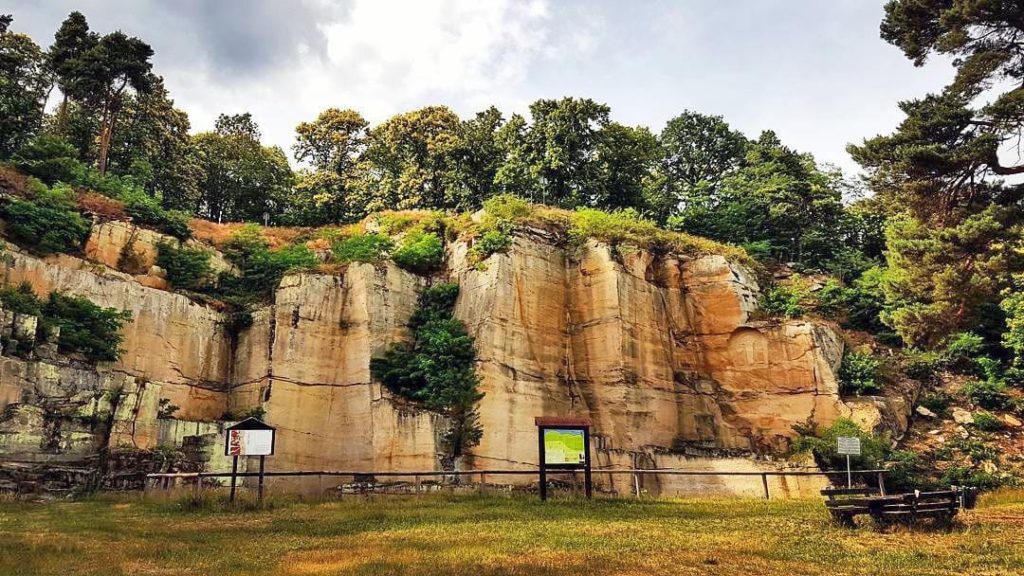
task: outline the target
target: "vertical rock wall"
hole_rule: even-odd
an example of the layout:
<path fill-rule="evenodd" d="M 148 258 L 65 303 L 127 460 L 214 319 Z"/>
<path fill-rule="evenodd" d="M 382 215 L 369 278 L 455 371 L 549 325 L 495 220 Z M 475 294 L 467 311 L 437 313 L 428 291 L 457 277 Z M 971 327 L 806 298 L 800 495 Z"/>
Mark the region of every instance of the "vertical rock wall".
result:
<path fill-rule="evenodd" d="M 468 264 L 466 243 L 451 245 L 449 276 L 462 287 L 455 312 L 476 338 L 483 392 L 480 413 L 484 436 L 468 464 L 477 468 L 531 468 L 537 464 L 535 416 L 587 416 L 593 420 L 596 463 L 604 467 L 706 466 L 696 455 L 770 453 L 785 449 L 794 424 L 812 420 L 824 424 L 849 411 L 839 399 L 834 373 L 843 352 L 838 335 L 826 325 L 802 321 L 756 322 L 751 319 L 757 296 L 756 281 L 718 255 L 695 258 L 660 256 L 591 242 L 568 253 L 542 231 L 519 232 L 509 252 L 492 256 L 481 266 Z M 122 360 L 93 369 L 76 368 L 66 360 L 46 363 L 5 358 L 0 370 L 0 409 L 14 414 L 0 423 L 0 455 L 63 454 L 73 459 L 94 453 L 105 445 L 144 448 L 183 442 L 185 436 L 214 438 L 219 430 L 205 425 L 261 407 L 280 434 L 271 470 L 437 470 L 440 417 L 390 397 L 370 376 L 369 360 L 406 336 L 405 326 L 426 280 L 390 265 L 353 264 L 337 275 L 298 273 L 283 279 L 272 304 L 253 313 L 253 325 L 239 334 L 228 334 L 222 314 L 177 294 L 143 286 L 138 279 L 109 267 L 113 252 L 102 238 L 124 239 L 123 229 L 104 229 L 90 244 L 95 263 L 66 256 L 37 259 L 10 246 L 0 265 L 0 279 L 9 284 L 28 280 L 40 294 L 54 290 L 86 296 L 100 305 L 130 310 L 134 319 L 126 328 Z M 70 425 L 62 439 L 45 441 L 44 406 L 73 398 L 76 411 L 109 391 L 112 424 L 108 438 Z M 170 419 L 158 419 L 161 398 L 180 408 Z"/>
<path fill-rule="evenodd" d="M 452 263 L 462 289 L 456 312 L 476 338 L 485 395 L 480 408 L 485 437 L 475 452 L 478 467 L 536 465 L 534 416 L 577 415 L 593 419 L 598 462 L 608 466 L 623 464 L 616 454 L 632 454 L 637 466 L 650 461 L 655 452 L 692 449 L 768 453 L 785 448 L 796 424 L 812 419 L 827 424 L 844 412 L 834 374 L 843 349 L 836 334 L 826 326 L 806 322 L 758 323 L 749 321 L 756 299 L 757 284 L 745 272 L 715 255 L 695 259 L 657 258 L 640 250 L 618 255 L 607 246 L 592 241 L 571 256 L 547 240 L 520 236 L 509 253 L 491 256 L 483 270 L 465 264 L 465 248 L 456 246 Z"/>

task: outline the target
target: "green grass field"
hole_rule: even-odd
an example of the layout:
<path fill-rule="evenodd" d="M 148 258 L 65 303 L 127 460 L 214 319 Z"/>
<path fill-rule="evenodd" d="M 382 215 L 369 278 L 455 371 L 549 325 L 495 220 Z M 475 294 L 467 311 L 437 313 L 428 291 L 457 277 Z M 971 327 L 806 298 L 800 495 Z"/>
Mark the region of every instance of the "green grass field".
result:
<path fill-rule="evenodd" d="M 949 532 L 899 529 L 880 533 L 869 526 L 848 530 L 831 526 L 820 500 L 774 501 L 724 499 L 555 501 L 544 504 L 528 498 L 446 496 L 352 498 L 326 503 L 277 503 L 272 509 L 255 512 L 228 510 L 216 505 L 190 509 L 180 501 L 149 502 L 107 499 L 43 504 L 0 502 L 0 574 L 34 575 L 201 574 L 221 575 L 394 574 L 514 574 L 591 575 L 614 574 L 741 574 L 786 575 L 805 574 L 996 575 L 1024 574 L 1024 492 L 989 495 L 977 510 L 962 513 L 958 524 Z"/>

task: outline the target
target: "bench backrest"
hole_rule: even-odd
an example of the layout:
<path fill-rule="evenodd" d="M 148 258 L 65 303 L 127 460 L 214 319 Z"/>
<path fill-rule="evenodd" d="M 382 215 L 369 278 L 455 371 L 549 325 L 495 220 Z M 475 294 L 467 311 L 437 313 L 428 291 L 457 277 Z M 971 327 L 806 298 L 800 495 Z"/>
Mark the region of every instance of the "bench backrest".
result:
<path fill-rule="evenodd" d="M 820 492 L 822 496 L 826 496 L 831 500 L 838 497 L 853 496 L 867 496 L 880 494 L 877 488 L 866 487 L 850 488 L 837 488 L 829 487 L 824 489 Z"/>

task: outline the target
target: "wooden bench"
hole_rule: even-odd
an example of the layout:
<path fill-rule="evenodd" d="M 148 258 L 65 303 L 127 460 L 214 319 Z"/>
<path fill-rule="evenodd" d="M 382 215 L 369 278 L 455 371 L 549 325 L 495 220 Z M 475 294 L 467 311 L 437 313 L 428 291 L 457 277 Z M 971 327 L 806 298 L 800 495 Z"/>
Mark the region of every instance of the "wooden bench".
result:
<path fill-rule="evenodd" d="M 961 490 L 917 491 L 911 493 L 895 495 L 876 494 L 876 490 L 869 488 L 827 488 L 821 493 L 828 498 L 825 504 L 834 520 L 845 526 L 853 526 L 855 516 L 863 514 L 870 515 L 876 523 L 883 526 L 895 523 L 913 524 L 924 518 L 933 519 L 936 524 L 948 525 L 959 510 L 962 498 Z"/>
<path fill-rule="evenodd" d="M 934 520 L 937 525 L 948 525 L 960 509 L 961 501 L 961 494 L 959 490 L 941 490 L 925 492 L 919 491 L 902 495 L 902 501 L 881 504 L 871 512 L 872 517 L 880 524 L 884 525 L 896 523 L 913 524 L 922 519 L 928 518 Z"/>
<path fill-rule="evenodd" d="M 828 487 L 820 491 L 827 499 L 825 504 L 833 518 L 836 522 L 844 526 L 854 526 L 854 516 L 864 514 L 871 512 L 864 497 L 875 495 L 881 495 L 878 489 L 869 487 L 851 488 L 844 488 Z"/>

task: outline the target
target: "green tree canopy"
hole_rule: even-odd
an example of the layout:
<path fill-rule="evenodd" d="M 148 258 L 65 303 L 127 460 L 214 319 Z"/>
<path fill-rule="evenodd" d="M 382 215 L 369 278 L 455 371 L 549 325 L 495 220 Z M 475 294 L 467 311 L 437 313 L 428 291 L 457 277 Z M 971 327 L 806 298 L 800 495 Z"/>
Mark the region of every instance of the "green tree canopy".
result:
<path fill-rule="evenodd" d="M 397 115 L 370 130 L 366 152 L 368 197 L 372 198 L 368 210 L 423 208 L 448 209 L 466 209 L 474 204 L 460 174 L 460 168 L 465 149 L 461 119 L 445 106 L 430 106 L 414 111 Z"/>
<path fill-rule="evenodd" d="M 293 149 L 298 160 L 310 162 L 316 170 L 333 172 L 342 176 L 350 172 L 365 148 L 366 135 L 368 123 L 358 112 L 349 109 L 345 110 L 331 108 L 321 112 L 314 121 L 300 123 L 296 128 L 297 137 Z"/>
<path fill-rule="evenodd" d="M 9 16 L 3 16 L 0 20 L 0 157 L 8 156 L 17 150 L 42 127 L 43 109 L 50 82 L 43 52 L 28 36 L 10 31 L 9 26 L 13 19 Z"/>
<path fill-rule="evenodd" d="M 893 134 L 877 136 L 849 149 L 852 156 L 867 169 L 871 185 L 892 213 L 907 213 L 889 227 L 887 235 L 889 274 L 886 321 L 909 343 L 937 347 L 952 333 L 976 327 L 977 322 L 996 323 L 1003 321 L 990 313 L 997 309 L 997 296 L 1010 285 L 1012 275 L 1021 271 L 1020 248 L 1023 186 L 1005 181 L 1001 178 L 1024 173 L 1024 165 L 1004 164 L 999 150 L 1016 144 L 1024 122 L 1024 18 L 1024 5 L 996 0 L 892 0 L 886 5 L 881 37 L 900 48 L 919 67 L 933 54 L 952 56 L 956 72 L 953 82 L 940 92 L 899 104 L 906 117 Z"/>
<path fill-rule="evenodd" d="M 273 220 L 278 216 L 291 187 L 293 175 L 284 152 L 279 147 L 263 147 L 259 141 L 260 131 L 249 113 L 234 115 L 221 115 L 216 122 L 214 131 L 197 134 L 193 138 L 196 156 L 201 172 L 198 202 L 194 208 L 197 214 L 215 221 L 258 221 Z"/>

